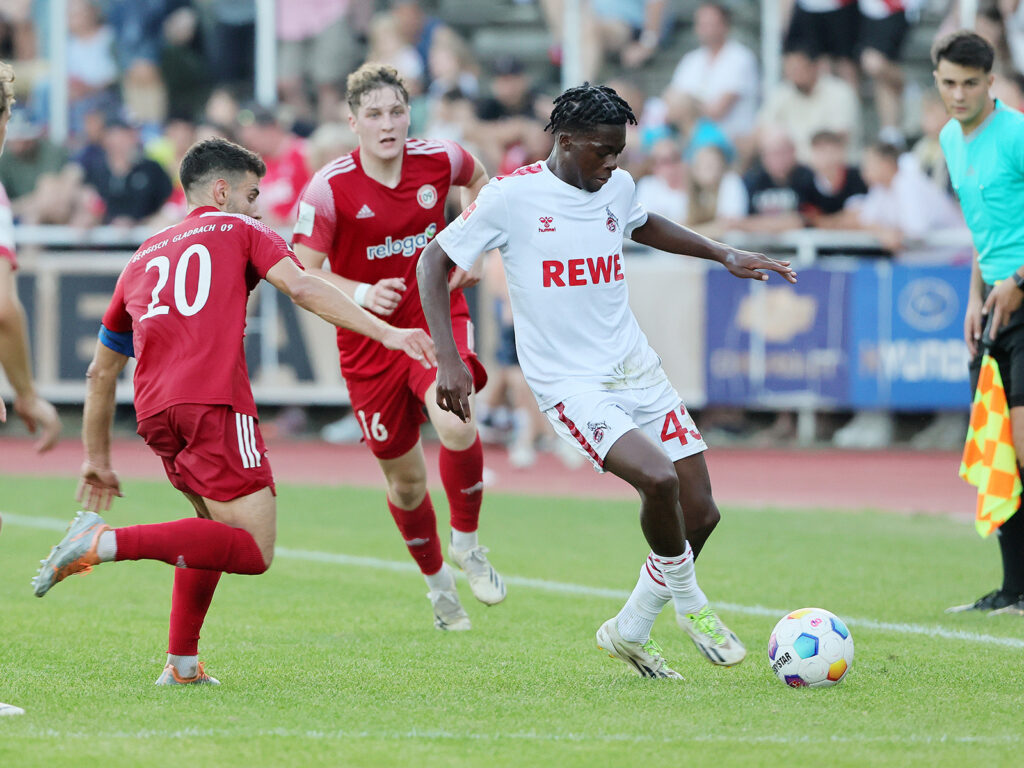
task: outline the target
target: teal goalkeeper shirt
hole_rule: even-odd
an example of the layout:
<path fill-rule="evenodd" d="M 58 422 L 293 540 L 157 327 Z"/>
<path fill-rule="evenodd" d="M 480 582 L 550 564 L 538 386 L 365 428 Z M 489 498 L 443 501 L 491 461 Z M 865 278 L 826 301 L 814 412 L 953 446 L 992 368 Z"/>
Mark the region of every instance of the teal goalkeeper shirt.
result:
<path fill-rule="evenodd" d="M 958 121 L 951 119 L 940 132 L 940 141 L 952 183 L 979 255 L 978 262 L 983 280 L 990 285 L 1007 277 L 1024 264 L 1024 114 L 1007 107 L 996 99 L 994 112 L 980 125 L 965 137 Z"/>

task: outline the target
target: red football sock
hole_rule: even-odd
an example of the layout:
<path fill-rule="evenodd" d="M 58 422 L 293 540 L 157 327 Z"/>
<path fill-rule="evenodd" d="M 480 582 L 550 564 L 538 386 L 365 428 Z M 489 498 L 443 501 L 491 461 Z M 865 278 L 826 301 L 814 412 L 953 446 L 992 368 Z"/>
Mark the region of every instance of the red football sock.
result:
<path fill-rule="evenodd" d="M 388 507 L 409 550 L 424 575 L 431 575 L 438 572 L 443 564 L 439 539 L 437 533 L 435 511 L 428 493 L 419 506 L 413 510 L 403 510 L 396 506 L 388 498 Z"/>
<path fill-rule="evenodd" d="M 453 529 L 466 533 L 471 533 L 477 531 L 483 492 L 483 471 L 484 461 L 481 441 L 478 434 L 472 446 L 462 451 L 453 451 L 441 446 L 439 460 L 440 474 L 450 508 L 450 524 Z"/>
<path fill-rule="evenodd" d="M 219 580 L 222 574 L 216 571 L 187 568 L 176 568 L 175 573 L 170 619 L 168 654 L 183 656 L 194 656 L 198 654 L 198 644 L 201 628 Z"/>
<path fill-rule="evenodd" d="M 117 544 L 116 560 L 137 560 L 144 559 L 159 560 L 175 566 L 240 574 L 261 574 L 267 570 L 261 551 L 252 536 L 247 531 L 215 521 L 201 518 L 187 518 L 171 522 L 132 526 L 115 529 Z"/>

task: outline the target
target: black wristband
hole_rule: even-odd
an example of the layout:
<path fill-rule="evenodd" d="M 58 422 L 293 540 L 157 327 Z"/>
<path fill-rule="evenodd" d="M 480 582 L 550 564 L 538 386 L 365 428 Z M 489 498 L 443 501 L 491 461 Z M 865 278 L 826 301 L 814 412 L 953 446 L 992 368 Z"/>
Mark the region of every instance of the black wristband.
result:
<path fill-rule="evenodd" d="M 1022 275 L 1018 272 L 1014 272 L 1012 275 L 1012 278 L 1016 285 L 1018 289 L 1024 292 L 1024 275 Z"/>

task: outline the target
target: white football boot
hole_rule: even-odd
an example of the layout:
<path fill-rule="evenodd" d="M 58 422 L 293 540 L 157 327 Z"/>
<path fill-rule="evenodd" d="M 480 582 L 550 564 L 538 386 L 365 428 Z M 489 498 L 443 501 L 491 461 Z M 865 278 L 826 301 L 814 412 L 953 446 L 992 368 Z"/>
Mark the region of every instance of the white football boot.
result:
<path fill-rule="evenodd" d="M 641 677 L 650 678 L 682 679 L 681 675 L 669 667 L 662 655 L 661 647 L 651 638 L 645 643 L 627 641 L 622 638 L 617 628 L 617 618 L 613 617 L 604 623 L 595 634 L 598 648 L 607 652 L 609 657 L 621 660 Z"/>
<path fill-rule="evenodd" d="M 496 605 L 506 598 L 506 587 L 504 581 L 490 563 L 486 556 L 489 550 L 485 547 L 478 545 L 466 550 L 458 550 L 451 546 L 449 548 L 449 558 L 465 572 L 474 597 L 486 605 Z"/>
<path fill-rule="evenodd" d="M 444 589 L 429 591 L 427 596 L 431 603 L 434 613 L 434 624 L 437 629 L 447 631 L 463 631 L 471 629 L 471 623 L 468 615 L 462 606 L 457 593 L 454 574 L 449 565 L 445 564 L 441 568 L 447 577 L 448 584 L 446 584 Z"/>
<path fill-rule="evenodd" d="M 708 603 L 701 610 L 694 614 L 677 614 L 677 623 L 690 637 L 699 650 L 711 663 L 722 666 L 732 666 L 738 664 L 745 658 L 746 650 L 738 638 L 720 619 Z"/>

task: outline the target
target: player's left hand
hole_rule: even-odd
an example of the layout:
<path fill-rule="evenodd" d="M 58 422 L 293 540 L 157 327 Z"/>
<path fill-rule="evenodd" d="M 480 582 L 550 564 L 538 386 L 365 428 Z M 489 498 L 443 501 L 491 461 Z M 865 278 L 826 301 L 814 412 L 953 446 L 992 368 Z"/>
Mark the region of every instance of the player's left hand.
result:
<path fill-rule="evenodd" d="M 33 394 L 33 395 L 16 398 L 13 405 L 14 410 L 25 423 L 30 433 L 35 434 L 38 430 L 40 434 L 35 446 L 38 453 L 42 453 L 52 449 L 56 444 L 59 438 L 61 429 L 61 422 L 53 405 L 47 401 Z"/>
<path fill-rule="evenodd" d="M 459 417 L 463 422 L 467 422 L 471 419 L 470 396 L 473 390 L 473 378 L 468 368 L 460 358 L 456 364 L 444 365 L 439 365 L 435 383 L 437 405 L 443 410 L 448 411 Z"/>
<path fill-rule="evenodd" d="M 411 329 L 391 327 L 382 338 L 381 342 L 386 348 L 401 351 L 420 363 L 425 368 L 430 369 L 437 364 L 433 341 L 427 333 L 421 329 Z"/>
<path fill-rule="evenodd" d="M 733 248 L 729 248 L 727 253 L 722 263 L 733 275 L 742 278 L 762 280 L 767 280 L 769 276 L 764 270 L 777 272 L 794 285 L 797 281 L 797 274 L 790 266 L 790 261 L 777 260 L 762 254 Z"/>
<path fill-rule="evenodd" d="M 469 271 L 457 266 L 453 269 L 449 277 L 448 284 L 449 293 L 461 288 L 467 288 L 478 284 L 481 280 L 483 275 L 484 259 L 479 257 Z"/>
<path fill-rule="evenodd" d="M 75 499 L 88 511 L 99 513 L 109 510 L 114 497 L 122 497 L 118 476 L 114 470 L 99 467 L 86 460 L 82 465 L 80 472 L 80 479 Z"/>
<path fill-rule="evenodd" d="M 990 316 L 988 335 L 989 339 L 995 339 L 1000 328 L 1008 322 L 1010 317 L 1021 305 L 1024 300 L 1024 295 L 1012 279 L 1006 279 L 999 282 L 990 293 L 982 308 L 982 314 Z"/>

